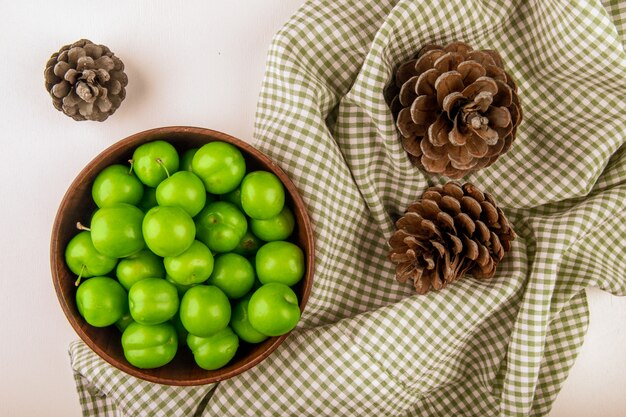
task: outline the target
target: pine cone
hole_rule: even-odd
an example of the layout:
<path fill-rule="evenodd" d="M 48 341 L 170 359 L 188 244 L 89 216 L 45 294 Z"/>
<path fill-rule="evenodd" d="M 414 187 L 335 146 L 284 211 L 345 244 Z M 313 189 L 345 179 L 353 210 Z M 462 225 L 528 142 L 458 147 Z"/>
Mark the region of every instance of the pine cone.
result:
<path fill-rule="evenodd" d="M 515 138 L 516 130 L 522 119 L 522 111 L 515 82 L 503 68 L 503 62 L 498 53 L 492 50 L 473 51 L 471 47 L 461 42 L 456 42 L 443 47 L 430 45 L 423 48 L 415 58 L 399 66 L 391 83 L 385 90 L 385 96 L 396 121 L 396 125 L 402 136 L 403 146 L 413 164 L 431 173 L 439 173 L 452 178 L 459 178 L 491 164 L 502 154 L 508 151 Z"/>
<path fill-rule="evenodd" d="M 53 107 L 78 121 L 83 120 L 103 121 L 116 111 L 125 97 L 125 87 L 129 81 L 124 71 L 124 64 L 105 45 L 97 45 L 86 39 L 82 39 L 70 45 L 64 46 L 48 60 L 44 73 L 45 85 L 53 100 Z"/>
<path fill-rule="evenodd" d="M 482 192 L 470 183 L 460 184 L 456 182 L 449 182 L 443 186 L 432 187 L 425 191 L 420 200 L 410 205 L 403 216 L 396 223 L 397 229 L 389 240 L 390 250 L 389 259 L 396 264 L 396 278 L 401 284 L 411 279 L 418 294 L 424 294 L 432 288 L 436 290 L 443 288 L 449 283 L 461 278 L 467 272 L 480 279 L 487 279 L 493 277 L 498 263 L 511 248 L 511 242 L 516 236 L 504 214 L 490 194 Z"/>

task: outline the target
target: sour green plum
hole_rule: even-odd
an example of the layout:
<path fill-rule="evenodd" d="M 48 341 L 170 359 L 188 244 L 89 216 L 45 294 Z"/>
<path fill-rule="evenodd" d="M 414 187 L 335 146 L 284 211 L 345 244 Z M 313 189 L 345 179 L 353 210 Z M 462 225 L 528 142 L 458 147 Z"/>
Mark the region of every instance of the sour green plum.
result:
<path fill-rule="evenodd" d="M 271 172 L 263 171 L 256 171 L 246 174 L 241 183 L 241 202 L 244 212 L 253 219 L 269 219 L 279 214 L 284 207 L 285 197 L 284 188 L 279 178 Z"/>
<path fill-rule="evenodd" d="M 187 344 L 190 348 L 193 354 L 197 365 L 206 370 L 214 370 L 224 367 L 235 355 L 239 345 L 239 339 L 229 326 L 214 334 L 206 337 L 200 337 L 190 334 L 187 337 Z"/>
<path fill-rule="evenodd" d="M 184 295 L 187 290 L 199 284 L 190 284 L 186 285 L 180 284 L 175 281 L 169 276 L 166 273 L 165 279 L 176 287 L 177 290 L 179 295 L 179 300 Z"/>
<path fill-rule="evenodd" d="M 193 148 L 185 151 L 180 158 L 180 170 L 188 171 L 192 171 L 192 162 L 193 158 L 198 150 L 198 148 Z"/>
<path fill-rule="evenodd" d="M 213 255 L 207 246 L 199 241 L 195 240 L 187 250 L 178 256 L 164 258 L 164 263 L 168 276 L 175 282 L 182 285 L 198 284 L 207 280 L 213 271 L 214 263 Z"/>
<path fill-rule="evenodd" d="M 128 304 L 126 291 L 123 288 L 116 280 L 106 277 L 93 277 L 83 282 L 78 288 L 76 292 L 76 302 L 80 315 L 84 318 L 86 322 L 95 327 L 105 327 L 116 323 L 128 310 Z"/>
<path fill-rule="evenodd" d="M 253 233 L 259 238 L 267 242 L 283 240 L 287 239 L 293 232 L 295 225 L 295 219 L 290 209 L 285 205 L 281 212 L 277 215 L 268 219 L 261 220 L 259 219 L 250 219 L 250 227 Z"/>
<path fill-rule="evenodd" d="M 206 283 L 219 287 L 230 299 L 236 299 L 244 296 L 253 286 L 255 279 L 254 269 L 248 260 L 243 256 L 233 253 L 227 253 L 217 257 L 214 266 L 213 271 Z"/>
<path fill-rule="evenodd" d="M 157 187 L 158 184 L 170 175 L 177 171 L 179 167 L 179 157 L 177 151 L 172 145 L 165 141 L 160 140 L 143 144 L 136 148 L 133 154 L 132 160 L 134 171 L 136 175 L 142 183 L 150 187 Z"/>
<path fill-rule="evenodd" d="M 116 276 L 127 291 L 137 282 L 146 278 L 164 278 L 165 274 L 165 269 L 163 263 L 163 259 L 148 250 L 144 249 L 136 254 L 123 259 L 118 264 L 116 270 Z"/>
<path fill-rule="evenodd" d="M 186 340 L 189 333 L 188 332 L 184 327 L 180 319 L 180 315 L 176 314 L 171 320 L 171 321 L 176 329 L 178 337 L 178 341 L 179 345 L 186 345 Z"/>
<path fill-rule="evenodd" d="M 150 325 L 159 324 L 171 319 L 175 315 L 178 310 L 179 304 L 179 299 L 176 287 L 164 279 L 154 278 L 146 278 L 134 284 L 130 289 L 128 296 L 129 309 L 133 320 L 141 324 Z"/>
<path fill-rule="evenodd" d="M 241 189 L 239 185 L 236 189 L 220 196 L 221 200 L 223 201 L 227 201 L 234 204 L 239 209 L 243 211 L 243 209 L 241 203 Z"/>
<path fill-rule="evenodd" d="M 101 208 L 110 206 L 121 203 L 136 205 L 141 201 L 144 190 L 144 186 L 134 174 L 125 165 L 115 164 L 105 168 L 97 175 L 92 187 L 92 197 L 97 206 Z"/>
<path fill-rule="evenodd" d="M 255 260 L 256 272 L 260 281 L 265 284 L 272 282 L 282 283 L 288 286 L 292 286 L 301 280 L 304 275 L 305 269 L 305 264 L 303 251 L 296 245 L 290 242 L 282 241 L 267 242 L 257 252 Z"/>
<path fill-rule="evenodd" d="M 182 208 L 192 217 L 199 213 L 205 205 L 207 193 L 201 180 L 194 174 L 188 171 L 179 171 L 161 182 L 156 189 L 156 198 L 159 205 L 164 206 L 173 206 Z"/>
<path fill-rule="evenodd" d="M 142 224 L 144 213 L 136 207 L 128 204 L 123 203 L 112 206 L 98 209 L 94 214 L 91 221 L 91 237 L 93 244 L 97 251 L 107 256 L 115 258 L 121 258 L 129 256 L 138 252 L 144 248 L 144 241 L 142 233 Z"/>
<path fill-rule="evenodd" d="M 158 205 L 156 198 L 156 189 L 151 187 L 144 186 L 144 191 L 143 196 L 141 200 L 138 204 L 137 207 L 141 209 L 142 211 L 147 212 L 152 208 Z"/>
<path fill-rule="evenodd" d="M 189 289 L 182 298 L 180 306 L 180 318 L 184 326 L 189 333 L 197 336 L 204 337 L 214 334 L 223 329 L 228 325 L 231 315 L 231 308 L 229 300 L 222 290 L 215 286 L 205 285 L 199 285 Z"/>
<path fill-rule="evenodd" d="M 196 216 L 195 222 L 197 233 L 197 238 L 208 246 L 208 248 L 215 252 L 228 252 L 235 249 L 247 231 L 247 221 L 244 214 L 231 203 L 223 201 L 218 201 L 209 204 Z"/>
<path fill-rule="evenodd" d="M 233 252 L 243 256 L 248 257 L 255 255 L 258 250 L 263 244 L 263 242 L 249 230 L 248 230 L 242 238 L 239 243 L 232 251 Z"/>
<path fill-rule="evenodd" d="M 174 326 L 171 322 L 167 322 L 155 325 L 144 325 L 136 322 L 130 324 L 123 333 L 121 341 L 125 357 L 131 365 L 143 369 L 150 369 L 163 366 L 170 362 L 175 356 L 178 348 L 178 341 L 177 332 Z"/>
<path fill-rule="evenodd" d="M 97 251 L 93 245 L 89 231 L 82 231 L 72 238 L 68 244 L 65 253 L 65 260 L 68 267 L 73 273 L 81 277 L 89 277 L 107 274 L 114 269 L 117 262 L 116 258 L 103 255 Z"/>
<path fill-rule="evenodd" d="M 262 286 L 253 293 L 248 304 L 248 319 L 253 328 L 259 332 L 269 336 L 279 336 L 292 330 L 297 324 L 300 318 L 300 311 L 297 296 L 289 287 L 283 284 L 275 283 L 269 283 Z"/>
<path fill-rule="evenodd" d="M 195 154 L 192 161 L 192 171 L 202 179 L 208 192 L 214 194 L 225 194 L 235 189 L 240 183 L 246 172 L 246 166 L 244 157 L 236 147 L 228 143 L 220 141 L 215 141 L 203 145 Z"/>
<path fill-rule="evenodd" d="M 117 327 L 119 331 L 123 333 L 124 331 L 130 324 L 135 322 L 129 312 L 128 310 L 122 317 L 115 322 L 115 326 Z"/>
<path fill-rule="evenodd" d="M 144 219 L 142 225 L 143 236 L 146 244 L 150 250 L 161 257 L 172 256 L 178 256 L 190 247 L 194 240 L 196 232 L 196 228 L 193 220 L 184 210 L 178 207 L 164 207 L 158 206 L 149 210 Z"/>
<path fill-rule="evenodd" d="M 250 323 L 248 317 L 248 307 L 250 296 L 249 296 L 242 299 L 238 302 L 233 310 L 230 325 L 239 338 L 249 343 L 259 343 L 267 339 L 269 337 L 261 333 L 254 328 Z"/>

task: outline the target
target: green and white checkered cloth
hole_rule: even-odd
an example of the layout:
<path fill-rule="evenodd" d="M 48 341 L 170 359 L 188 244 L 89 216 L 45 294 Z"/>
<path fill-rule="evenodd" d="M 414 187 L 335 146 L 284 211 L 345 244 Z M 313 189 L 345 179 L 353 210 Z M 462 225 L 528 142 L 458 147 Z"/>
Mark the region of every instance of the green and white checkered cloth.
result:
<path fill-rule="evenodd" d="M 215 385 L 187 388 L 160 386 L 135 379 L 107 365 L 81 342 L 72 343 L 70 353 L 83 411 L 88 416 L 176 415 L 231 416 L 293 415 L 298 416 L 546 416 L 582 345 L 589 318 L 585 289 L 594 285 L 617 295 L 626 295 L 626 99 L 626 2 L 621 0 L 533 0 L 448 0 L 382 1 L 314 0 L 304 5 L 272 39 L 256 120 L 256 145 L 281 165 L 302 193 L 313 221 L 317 245 L 314 286 L 299 327 L 268 359 L 246 373 Z M 439 292 L 417 297 L 410 286 L 394 280 L 394 266 L 386 259 L 387 241 L 394 228 L 392 217 L 400 213 L 429 186 L 446 179 L 425 174 L 408 163 L 382 92 L 395 67 L 426 43 L 445 43 L 456 40 L 501 51 L 506 67 L 518 82 L 526 116 L 511 150 L 490 167 L 465 178 L 497 196 L 519 235 L 492 281 L 464 279 Z"/>

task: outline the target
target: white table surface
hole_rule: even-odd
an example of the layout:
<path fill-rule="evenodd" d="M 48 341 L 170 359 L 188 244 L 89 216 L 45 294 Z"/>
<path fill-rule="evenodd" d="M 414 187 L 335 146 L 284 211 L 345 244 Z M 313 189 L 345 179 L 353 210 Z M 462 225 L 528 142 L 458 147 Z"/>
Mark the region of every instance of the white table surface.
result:
<path fill-rule="evenodd" d="M 54 215 L 64 192 L 78 172 L 97 154 L 116 141 L 138 131 L 165 125 L 190 125 L 214 128 L 246 140 L 251 140 L 256 102 L 263 75 L 267 48 L 273 35 L 300 5 L 303 0 L 171 1 L 157 0 L 92 2 L 0 0 L 0 54 L 0 136 L 2 166 L 0 170 L 0 252 L 2 256 L 2 275 L 0 284 L 0 416 L 80 416 L 80 411 L 67 353 L 69 342 L 77 337 L 62 313 L 53 290 L 49 269 L 49 240 Z M 623 394 L 626 381 L 626 300 L 593 290 L 589 294 L 591 322 L 585 344 L 550 416 L 555 417 L 598 416 L 609 417 L 626 415 L 626 398 Z M 54 109 L 43 84 L 43 69 L 48 57 L 62 46 L 84 37 L 109 46 L 125 63 L 130 81 L 126 99 L 117 113 L 104 123 L 74 121 Z"/>

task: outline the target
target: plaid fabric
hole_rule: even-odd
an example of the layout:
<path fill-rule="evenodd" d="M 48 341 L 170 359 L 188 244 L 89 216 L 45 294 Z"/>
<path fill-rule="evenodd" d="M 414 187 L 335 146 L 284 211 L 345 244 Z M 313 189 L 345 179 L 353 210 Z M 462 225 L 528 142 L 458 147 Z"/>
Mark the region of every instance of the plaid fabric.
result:
<path fill-rule="evenodd" d="M 584 289 L 594 285 L 617 295 L 626 295 L 626 114 L 626 55 L 624 51 L 626 2 L 618 0 L 486 1 L 381 1 L 315 0 L 306 3 L 273 38 L 256 116 L 256 145 L 281 165 L 301 191 L 313 220 L 317 246 L 314 284 L 309 303 L 297 330 L 269 358 L 248 372 L 217 385 L 191 388 L 164 387 L 139 381 L 108 366 L 79 341 L 70 346 L 82 407 L 87 416 L 154 415 L 257 416 L 261 415 L 328 416 L 540 416 L 548 414 L 582 343 L 589 319 Z M 493 165 L 465 179 L 496 195 L 519 235 L 493 280 L 483 282 L 468 277 L 442 291 L 416 297 L 411 287 L 394 281 L 394 267 L 386 258 L 386 241 L 394 229 L 392 217 L 401 213 L 427 187 L 446 179 L 424 174 L 409 163 L 381 93 L 395 66 L 428 42 L 444 43 L 460 39 L 478 48 L 496 48 L 505 59 L 505 66 L 518 82 L 526 115 L 513 148 Z"/>

